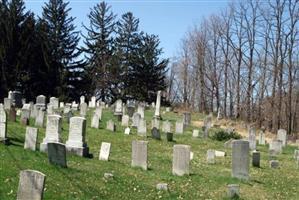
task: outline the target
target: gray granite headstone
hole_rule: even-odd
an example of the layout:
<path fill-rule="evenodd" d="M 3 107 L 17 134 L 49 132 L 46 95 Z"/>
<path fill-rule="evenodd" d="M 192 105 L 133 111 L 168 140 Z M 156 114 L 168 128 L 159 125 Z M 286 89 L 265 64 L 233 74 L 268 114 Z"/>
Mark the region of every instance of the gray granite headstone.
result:
<path fill-rule="evenodd" d="M 139 121 L 139 123 L 137 129 L 137 134 L 140 136 L 146 136 L 147 132 L 146 120 L 142 119 Z"/>
<path fill-rule="evenodd" d="M 134 140 L 133 142 L 132 140 L 132 159 L 131 166 L 134 167 L 140 167 L 145 170 L 147 170 L 147 148 L 148 142 L 146 141 L 138 141 Z"/>
<path fill-rule="evenodd" d="M 153 129 L 152 127 L 151 134 L 152 132 L 152 137 L 155 139 L 160 140 L 161 138 L 160 132 L 155 126 Z"/>
<path fill-rule="evenodd" d="M 66 149 L 64 144 L 60 143 L 53 143 L 49 142 L 48 144 L 47 142 L 48 156 L 49 162 L 54 165 L 56 165 L 67 168 L 66 153 Z"/>
<path fill-rule="evenodd" d="M 240 179 L 248 180 L 249 178 L 249 143 L 248 141 L 240 140 L 234 140 L 232 143 L 232 177 L 234 177 Z"/>
<path fill-rule="evenodd" d="M 178 144 L 180 145 L 174 145 L 173 150 L 173 156 L 172 171 L 173 175 L 176 175 L 181 176 L 186 174 L 189 175 L 190 171 L 190 146 L 188 145 L 182 145 Z"/>
<path fill-rule="evenodd" d="M 252 166 L 256 167 L 260 167 L 260 152 L 256 151 L 253 151 L 252 154 Z"/>

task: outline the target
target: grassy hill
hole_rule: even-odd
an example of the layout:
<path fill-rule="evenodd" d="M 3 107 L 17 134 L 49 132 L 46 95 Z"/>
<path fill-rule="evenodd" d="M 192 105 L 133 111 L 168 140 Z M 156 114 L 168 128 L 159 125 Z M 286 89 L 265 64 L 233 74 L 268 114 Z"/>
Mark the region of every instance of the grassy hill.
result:
<path fill-rule="evenodd" d="M 280 169 L 269 169 L 268 146 L 258 146 L 258 150 L 261 151 L 261 168 L 250 168 L 250 181 L 240 181 L 231 177 L 231 149 L 225 149 L 223 143 L 209 139 L 192 138 L 192 126 L 187 129 L 183 135 L 174 135 L 174 142 L 167 142 L 164 132 L 161 141 L 157 141 L 150 138 L 150 127 L 153 111 L 149 110 L 145 112 L 148 128 L 148 138 L 137 137 L 135 129 L 131 135 L 124 135 L 124 129 L 118 124 L 116 133 L 105 130 L 107 121 L 112 118 L 116 122 L 111 111 L 105 108 L 103 115 L 100 129 L 90 128 L 92 110 L 87 113 L 87 143 L 94 158 L 90 159 L 67 155 L 68 168 L 62 168 L 48 164 L 47 155 L 38 151 L 34 152 L 23 148 L 26 127 L 20 125 L 19 120 L 15 123 L 8 122 L 8 135 L 12 143 L 8 146 L 0 145 L 0 200 L 16 199 L 20 171 L 26 169 L 38 170 L 46 175 L 46 181 L 44 199 L 56 200 L 69 199 L 149 199 L 226 199 L 227 185 L 233 183 L 240 184 L 241 199 L 278 199 L 299 200 L 299 171 L 293 158 L 294 146 L 287 146 L 279 157 Z M 194 158 L 191 162 L 191 175 L 180 177 L 172 176 L 172 148 L 174 144 L 187 144 L 191 146 L 191 150 L 194 154 Z M 148 140 L 148 152 L 149 170 L 145 171 L 141 169 L 131 167 L 131 143 L 133 139 Z M 228 155 L 224 158 L 216 158 L 216 165 L 206 164 L 206 151 L 209 149 L 224 150 Z M 101 142 L 111 142 L 110 161 L 106 162 L 98 160 Z M 163 120 L 172 120 L 174 130 L 174 121 L 182 118 L 180 114 L 170 112 L 162 115 Z M 67 140 L 69 127 L 64 119 L 62 132 L 63 144 Z M 156 184 L 161 182 L 168 183 L 169 192 L 156 190 Z M 38 146 L 44 137 L 45 129 L 39 128 Z M 107 180 L 102 177 L 107 172 L 112 173 L 115 178 Z M 202 120 L 204 116 L 197 114 L 192 114 L 192 120 Z M 35 121 L 31 120 L 29 125 L 33 126 Z M 210 131 L 218 131 L 214 129 Z"/>

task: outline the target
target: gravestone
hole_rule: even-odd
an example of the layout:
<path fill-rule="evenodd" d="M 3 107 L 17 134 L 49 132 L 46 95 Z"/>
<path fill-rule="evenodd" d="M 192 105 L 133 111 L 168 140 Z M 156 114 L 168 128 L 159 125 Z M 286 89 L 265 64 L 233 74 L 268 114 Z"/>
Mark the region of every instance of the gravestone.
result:
<path fill-rule="evenodd" d="M 47 143 L 48 158 L 50 163 L 51 164 L 66 168 L 67 167 L 66 154 L 66 149 L 64 144 L 60 143 L 54 143 L 51 142 Z"/>
<path fill-rule="evenodd" d="M 138 112 L 143 120 L 144 117 L 144 112 L 145 108 L 143 104 L 141 103 L 139 103 L 137 109 L 137 114 Z"/>
<path fill-rule="evenodd" d="M 270 163 L 270 168 L 274 168 L 275 169 L 279 167 L 279 161 L 277 160 L 271 160 Z"/>
<path fill-rule="evenodd" d="M 30 112 L 31 112 L 30 108 L 30 104 L 24 104 L 22 108 L 22 111 L 20 120 L 21 124 L 25 126 L 29 124 Z"/>
<path fill-rule="evenodd" d="M 260 152 L 256 151 L 253 151 L 252 154 L 252 166 L 255 167 L 260 167 Z"/>
<path fill-rule="evenodd" d="M 271 151 L 275 154 L 280 154 L 282 153 L 282 149 L 283 145 L 281 140 L 272 140 L 269 145 L 269 151 Z"/>
<path fill-rule="evenodd" d="M 210 164 L 215 164 L 215 150 L 209 149 L 207 152 L 207 163 Z"/>
<path fill-rule="evenodd" d="M 71 105 L 71 110 L 76 111 L 78 110 L 79 105 L 75 103 L 77 102 L 73 101 Z"/>
<path fill-rule="evenodd" d="M 185 127 L 191 125 L 191 113 L 189 112 L 184 112 L 183 115 L 183 123 Z"/>
<path fill-rule="evenodd" d="M 159 190 L 168 191 L 168 184 L 166 183 L 159 183 L 156 185 L 156 189 Z"/>
<path fill-rule="evenodd" d="M 119 122 L 120 120 L 121 122 L 121 117 L 123 113 L 121 112 L 123 111 L 122 106 L 122 100 L 120 99 L 118 99 L 115 103 L 114 116 L 116 116 Z"/>
<path fill-rule="evenodd" d="M 163 121 L 162 126 L 162 132 L 166 132 L 167 134 L 167 132 L 171 132 L 171 123 L 168 121 Z"/>
<path fill-rule="evenodd" d="M 31 110 L 30 117 L 36 119 L 38 111 L 39 110 L 36 104 L 35 104 L 31 107 L 32 109 Z"/>
<path fill-rule="evenodd" d="M 255 150 L 256 148 L 256 132 L 254 128 L 252 127 L 250 127 L 249 130 L 248 134 L 249 134 L 248 138 L 249 142 L 250 150 Z"/>
<path fill-rule="evenodd" d="M 86 157 L 88 156 L 88 150 L 89 150 L 85 140 L 86 130 L 86 119 L 82 117 L 73 117 L 70 119 L 69 132 L 69 136 L 67 141 L 66 142 L 66 147 L 67 151 L 74 154 L 79 156 Z"/>
<path fill-rule="evenodd" d="M 53 105 L 49 104 L 47 106 L 47 115 L 53 115 L 54 113 L 54 109 Z"/>
<path fill-rule="evenodd" d="M 44 95 L 40 95 L 36 97 L 36 105 L 38 109 L 45 109 L 46 107 L 46 97 Z"/>
<path fill-rule="evenodd" d="M 39 127 L 43 127 L 44 125 L 44 118 L 45 112 L 44 111 L 40 109 L 40 110 L 37 111 L 37 115 L 35 121 L 35 126 Z"/>
<path fill-rule="evenodd" d="M 9 121 L 16 122 L 16 111 L 14 106 L 12 106 L 9 112 Z"/>
<path fill-rule="evenodd" d="M 59 108 L 63 109 L 65 104 L 63 103 L 65 102 L 60 102 L 59 104 Z"/>
<path fill-rule="evenodd" d="M 58 109 L 59 107 L 59 99 L 55 97 L 51 97 L 50 100 L 50 105 L 54 106 L 53 107 L 53 109 Z"/>
<path fill-rule="evenodd" d="M 35 151 L 36 150 L 38 134 L 38 129 L 36 128 L 30 127 L 26 127 L 26 133 L 25 138 L 24 149 L 29 149 L 33 151 Z"/>
<path fill-rule="evenodd" d="M 154 129 L 153 127 L 151 131 L 152 135 L 152 136 L 154 139 L 161 140 L 161 137 L 160 132 L 155 126 Z"/>
<path fill-rule="evenodd" d="M 85 117 L 87 112 L 87 104 L 86 103 L 82 103 L 81 105 L 80 103 L 80 115 L 81 117 Z"/>
<path fill-rule="evenodd" d="M 194 129 L 192 133 L 192 137 L 196 138 L 199 137 L 199 130 L 198 129 Z"/>
<path fill-rule="evenodd" d="M 12 100 L 9 98 L 4 98 L 4 109 L 8 111 L 11 109 L 12 104 Z"/>
<path fill-rule="evenodd" d="M 248 180 L 249 178 L 249 143 L 248 141 L 240 140 L 234 140 L 232 143 L 232 177 L 234 177 L 240 179 Z"/>
<path fill-rule="evenodd" d="M 80 99 L 80 105 L 84 103 L 85 103 L 85 96 L 81 96 Z"/>
<path fill-rule="evenodd" d="M 132 142 L 132 159 L 131 166 L 134 167 L 140 167 L 145 170 L 147 170 L 147 149 L 148 141 L 139 141 L 135 140 L 133 141 Z"/>
<path fill-rule="evenodd" d="M 73 112 L 71 111 L 66 114 L 67 123 L 69 124 L 70 120 L 73 116 Z"/>
<path fill-rule="evenodd" d="M 176 129 L 175 133 L 178 134 L 183 134 L 184 129 L 184 125 L 183 122 L 178 122 L 177 120 L 176 124 L 176 128 L 175 131 Z"/>
<path fill-rule="evenodd" d="M 299 157 L 299 149 L 295 149 L 297 150 L 294 150 L 294 157 L 293 155 L 294 159 L 298 159 L 296 158 Z"/>
<path fill-rule="evenodd" d="M 228 197 L 231 198 L 238 198 L 240 195 L 240 191 L 239 187 L 240 188 L 238 184 L 229 184 L 228 186 L 228 190 L 227 194 L 228 192 Z"/>
<path fill-rule="evenodd" d="M 65 114 L 69 113 L 71 110 L 71 104 L 67 104 L 64 106 L 63 113 Z"/>
<path fill-rule="evenodd" d="M 38 171 L 32 170 L 22 170 L 20 173 L 20 178 L 18 188 L 17 196 L 17 200 L 41 200 L 43 199 L 43 195 L 45 183 L 46 176 L 42 173 Z"/>
<path fill-rule="evenodd" d="M 97 107 L 96 106 L 96 98 L 97 97 L 93 96 L 92 95 L 91 100 L 89 103 L 88 107 L 93 108 Z"/>
<path fill-rule="evenodd" d="M 100 119 L 99 115 L 95 112 L 94 112 L 91 122 L 91 127 L 94 128 L 98 129 L 99 127 L 99 123 Z"/>
<path fill-rule="evenodd" d="M 96 113 L 94 114 L 97 114 L 99 118 L 100 121 L 102 118 L 102 107 L 97 107 L 94 112 Z"/>
<path fill-rule="evenodd" d="M 175 175 L 181 176 L 186 174 L 189 175 L 190 171 L 190 147 L 189 145 L 185 145 L 177 144 L 179 145 L 174 145 L 173 150 L 173 157 L 172 170 L 172 174 Z"/>
<path fill-rule="evenodd" d="M 99 156 L 99 160 L 101 160 L 108 161 L 110 152 L 111 144 L 112 143 L 102 142 L 100 151 Z"/>
<path fill-rule="evenodd" d="M 277 140 L 281 140 L 282 142 L 282 147 L 285 147 L 287 144 L 287 131 L 283 129 L 279 129 L 277 133 Z"/>
<path fill-rule="evenodd" d="M 125 131 L 124 134 L 129 135 L 130 133 L 130 128 L 128 127 L 126 129 L 125 127 Z"/>
<path fill-rule="evenodd" d="M 60 133 L 61 135 L 61 116 L 57 115 L 48 115 L 47 117 L 47 121 L 45 137 L 40 145 L 40 151 L 43 152 L 47 152 L 47 143 L 51 142 L 55 142 L 57 143 L 61 142 Z"/>
<path fill-rule="evenodd" d="M 166 109 L 166 112 L 170 112 L 171 108 L 170 107 L 166 107 L 165 111 Z"/>
<path fill-rule="evenodd" d="M 132 103 L 131 103 L 127 105 L 127 114 L 128 114 L 130 118 L 132 118 L 135 111 L 135 105 Z"/>
<path fill-rule="evenodd" d="M 205 117 L 204 122 L 204 126 L 208 129 L 210 129 L 212 126 L 212 114 L 209 114 L 209 115 Z"/>
<path fill-rule="evenodd" d="M 161 91 L 158 91 L 157 93 L 156 104 L 154 117 L 156 118 L 160 118 L 161 116 L 160 115 L 160 111 L 161 97 Z"/>
<path fill-rule="evenodd" d="M 123 114 L 122 119 L 121 125 L 127 127 L 129 126 L 129 115 L 124 115 Z"/>
<path fill-rule="evenodd" d="M 20 91 L 14 91 L 11 93 L 12 105 L 13 105 L 17 108 L 21 108 L 23 104 L 22 101 L 22 95 Z"/>
<path fill-rule="evenodd" d="M 4 142 L 2 143 L 6 144 L 8 143 L 7 132 L 7 116 L 2 103 L 1 105 L 0 103 L 0 142 Z"/>
<path fill-rule="evenodd" d="M 264 131 L 259 131 L 259 145 L 265 145 L 266 143 L 265 139 L 265 135 Z"/>
<path fill-rule="evenodd" d="M 137 129 L 137 134 L 140 136 L 146 136 L 147 130 L 146 124 L 146 120 L 142 119 L 139 121 L 139 123 Z"/>
<path fill-rule="evenodd" d="M 168 142 L 172 142 L 173 140 L 173 133 L 169 132 L 168 133 L 167 131 L 166 136 Z"/>
<path fill-rule="evenodd" d="M 152 121 L 152 128 L 156 127 L 158 130 L 160 127 L 160 120 L 156 118 L 153 118 Z"/>
<path fill-rule="evenodd" d="M 139 122 L 141 119 L 141 117 L 139 113 L 134 113 L 133 116 L 132 120 L 133 124 L 132 122 L 132 127 L 138 127 L 139 123 Z"/>
<path fill-rule="evenodd" d="M 116 131 L 116 127 L 115 123 L 111 120 L 109 120 L 108 122 L 107 120 L 107 125 L 106 129 L 114 132 Z"/>
<path fill-rule="evenodd" d="M 205 139 L 209 137 L 209 128 L 205 126 L 202 127 L 203 133 L 203 138 L 205 138 Z"/>

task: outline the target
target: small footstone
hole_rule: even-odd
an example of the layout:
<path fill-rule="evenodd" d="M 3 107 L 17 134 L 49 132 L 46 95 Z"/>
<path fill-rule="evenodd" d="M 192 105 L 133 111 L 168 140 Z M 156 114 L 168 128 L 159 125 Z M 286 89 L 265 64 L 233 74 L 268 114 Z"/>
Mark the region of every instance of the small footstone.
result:
<path fill-rule="evenodd" d="M 277 160 L 271 160 L 270 163 L 270 168 L 278 168 L 279 166 L 279 161 Z"/>
<path fill-rule="evenodd" d="M 255 150 L 252 154 L 252 166 L 255 167 L 260 167 L 260 152 L 256 151 Z"/>
<path fill-rule="evenodd" d="M 240 193 L 239 188 L 240 188 L 238 184 L 229 184 L 228 187 L 228 197 L 230 198 L 239 197 Z"/>
<path fill-rule="evenodd" d="M 111 173 L 104 173 L 104 178 L 107 179 L 111 179 L 115 176 Z"/>
<path fill-rule="evenodd" d="M 167 191 L 168 189 L 168 184 L 166 183 L 159 183 L 156 185 L 156 189 L 158 190 L 162 190 Z"/>

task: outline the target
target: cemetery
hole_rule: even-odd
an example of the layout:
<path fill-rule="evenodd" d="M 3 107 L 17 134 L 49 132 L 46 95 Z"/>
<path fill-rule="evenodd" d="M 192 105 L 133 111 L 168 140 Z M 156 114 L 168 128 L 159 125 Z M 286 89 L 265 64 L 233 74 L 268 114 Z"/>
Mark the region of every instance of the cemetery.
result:
<path fill-rule="evenodd" d="M 261 143 L 255 129 L 249 125 L 239 132 L 243 135 L 241 139 L 218 141 L 212 136 L 221 131 L 233 131 L 225 129 L 227 121 L 217 120 L 216 116 L 197 113 L 190 113 L 188 125 L 182 126 L 185 116 L 185 112 L 174 109 L 170 111 L 158 104 L 154 108 L 148 105 L 140 108 L 136 102 L 133 117 L 127 115 L 124 103 L 117 106 L 104 106 L 99 103 L 95 105 L 80 106 L 79 110 L 73 111 L 59 106 L 57 99 L 51 97 L 50 102 L 54 100 L 55 106 L 41 107 L 35 112 L 44 114 L 30 115 L 30 110 L 22 109 L 15 121 L 6 117 L 13 105 L 4 109 L 4 105 L 0 103 L 1 141 L 0 150 L 1 161 L 0 176 L 1 188 L 0 199 L 120 199 L 229 199 L 237 195 L 241 199 L 285 199 L 298 199 L 299 187 L 299 144 L 289 140 L 281 129 L 275 137 L 265 137 Z M 199 124 L 210 128 L 204 130 Z M 69 118 L 68 112 L 72 112 L 73 116 Z M 121 121 L 118 115 L 125 116 Z M 25 117 L 29 123 L 23 123 Z M 140 112 L 144 113 L 142 118 Z M 242 131 L 248 133 L 244 135 Z M 125 133 L 128 128 L 129 132 Z"/>

